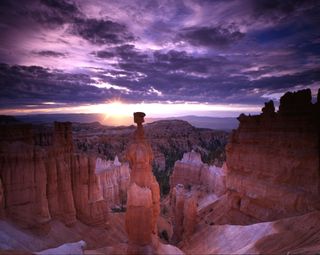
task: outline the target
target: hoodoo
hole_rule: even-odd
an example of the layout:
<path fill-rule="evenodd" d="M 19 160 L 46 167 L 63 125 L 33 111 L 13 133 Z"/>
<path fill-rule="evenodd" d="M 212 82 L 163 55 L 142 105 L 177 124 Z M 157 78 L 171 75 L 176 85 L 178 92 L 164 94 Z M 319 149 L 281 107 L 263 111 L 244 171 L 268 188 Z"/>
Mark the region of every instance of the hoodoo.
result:
<path fill-rule="evenodd" d="M 184 254 L 177 248 L 170 245 L 164 245 L 160 243 L 157 234 L 157 222 L 160 212 L 160 192 L 159 185 L 155 177 L 152 173 L 152 169 L 151 165 L 153 158 L 153 153 L 151 147 L 144 137 L 144 130 L 142 124 L 144 121 L 145 114 L 141 112 L 134 112 L 134 121 L 137 125 L 137 128 L 134 134 L 132 143 L 128 146 L 127 157 L 131 170 L 130 182 L 127 194 L 127 210 L 125 220 L 126 229 L 129 242 L 127 250 L 127 254 Z"/>
<path fill-rule="evenodd" d="M 137 125 L 137 129 L 134 133 L 133 142 L 128 146 L 127 157 L 130 165 L 131 173 L 130 183 L 127 196 L 126 229 L 129 241 L 128 254 L 138 254 L 153 253 L 152 239 L 157 233 L 156 225 L 160 210 L 160 196 L 159 185 L 152 173 L 151 163 L 153 159 L 152 149 L 144 137 L 143 123 L 145 114 L 141 112 L 136 112 L 134 115 L 134 121 Z"/>

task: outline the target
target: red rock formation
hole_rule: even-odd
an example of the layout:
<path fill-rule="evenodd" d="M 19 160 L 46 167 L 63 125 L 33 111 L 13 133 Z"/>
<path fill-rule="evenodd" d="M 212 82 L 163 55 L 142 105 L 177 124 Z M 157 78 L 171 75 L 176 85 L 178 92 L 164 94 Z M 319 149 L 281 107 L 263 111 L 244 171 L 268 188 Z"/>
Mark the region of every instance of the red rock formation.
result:
<path fill-rule="evenodd" d="M 106 222 L 107 218 L 107 202 L 103 198 L 102 194 L 99 187 L 98 178 L 95 173 L 95 157 L 83 157 L 83 155 L 74 155 L 73 159 L 72 170 L 72 177 L 74 200 L 78 219 L 83 222 L 90 225 L 102 225 Z"/>
<path fill-rule="evenodd" d="M 94 161 L 82 156 L 75 155 L 73 151 L 71 123 L 59 123 L 55 122 L 53 130 L 43 127 L 37 129 L 27 124 L 11 125 L 5 125 L 0 127 L 0 178 L 2 179 L 4 190 L 4 209 L 6 216 L 25 227 L 47 228 L 49 222 L 53 217 L 62 220 L 65 224 L 70 225 L 74 223 L 77 217 L 84 222 L 90 224 L 104 223 L 106 219 L 105 202 L 101 202 L 99 195 L 97 180 L 94 173 L 95 169 Z"/>
<path fill-rule="evenodd" d="M 182 160 L 176 162 L 174 168 L 170 181 L 170 205 L 172 209 L 173 227 L 173 234 L 172 241 L 176 243 L 191 236 L 198 220 L 198 211 L 203 211 L 203 208 L 207 208 L 209 204 L 215 200 L 226 192 L 226 173 L 225 168 L 221 168 L 207 165 L 202 162 L 200 154 L 193 151 L 192 152 L 184 154 Z"/>
<path fill-rule="evenodd" d="M 184 242 L 180 248 L 188 254 L 315 254 L 319 251 L 320 245 L 320 241 L 319 237 L 320 227 L 319 223 L 320 219 L 320 212 L 316 211 L 300 216 L 292 217 L 271 222 L 264 222 L 245 226 L 235 225 L 208 225 L 193 235 L 189 242 Z"/>
<path fill-rule="evenodd" d="M 197 221 L 197 202 L 195 197 L 193 193 L 184 189 L 184 187 L 182 184 L 178 184 L 175 188 L 174 186 L 171 196 L 170 204 L 172 208 L 173 212 L 173 231 L 172 242 L 177 243 L 183 239 L 187 239 L 193 234 Z"/>
<path fill-rule="evenodd" d="M 238 197 L 237 210 L 251 217 L 255 221 L 267 221 L 300 214 L 319 208 L 320 164 L 320 128 L 319 121 L 320 112 L 316 105 L 311 103 L 311 90 L 305 90 L 293 93 L 288 92 L 281 99 L 278 113 L 273 113 L 273 104 L 269 103 L 263 108 L 263 114 L 256 116 L 248 116 L 242 115 L 238 118 L 240 122 L 239 128 L 232 133 L 231 139 L 227 147 L 227 166 L 228 170 L 227 187 L 229 191 L 233 191 L 234 197 Z"/>
<path fill-rule="evenodd" d="M 219 196 L 226 192 L 225 179 L 226 174 L 224 168 L 221 168 L 213 166 L 209 166 L 202 162 L 200 154 L 196 152 L 192 151 L 192 152 L 184 154 L 182 160 L 175 162 L 174 169 L 170 179 L 170 186 L 171 190 L 179 184 L 183 184 L 186 189 L 189 189 L 193 186 L 200 186 L 209 193 L 214 193 Z"/>
<path fill-rule="evenodd" d="M 160 195 L 159 186 L 151 170 L 151 163 L 153 158 L 153 154 L 150 146 L 145 139 L 142 123 L 145 115 L 144 113 L 134 113 L 134 119 L 137 124 L 137 129 L 134 134 L 134 139 L 127 151 L 127 156 L 131 169 L 130 185 L 129 186 L 127 198 L 126 226 L 126 230 L 128 234 L 129 243 L 128 250 L 128 254 L 146 254 L 153 253 L 156 249 L 153 239 L 156 239 L 157 229 L 156 225 L 160 210 Z"/>
<path fill-rule="evenodd" d="M 103 197 L 107 202 L 108 206 L 111 208 L 121 208 L 126 203 L 127 199 L 127 190 L 129 185 L 130 171 L 128 163 L 120 163 L 117 156 L 113 162 L 103 160 L 97 157 L 96 164 L 96 173 L 99 179 L 100 189 L 103 193 Z"/>

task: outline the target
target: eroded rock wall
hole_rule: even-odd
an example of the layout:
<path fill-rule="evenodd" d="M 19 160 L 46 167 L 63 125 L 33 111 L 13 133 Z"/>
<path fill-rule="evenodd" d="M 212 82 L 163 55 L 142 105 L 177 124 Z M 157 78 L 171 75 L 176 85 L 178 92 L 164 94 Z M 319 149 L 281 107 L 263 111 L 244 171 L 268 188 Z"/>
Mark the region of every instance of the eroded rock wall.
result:
<path fill-rule="evenodd" d="M 192 151 L 184 154 L 182 159 L 176 162 L 174 168 L 170 181 L 170 200 L 171 214 L 173 225 L 173 233 L 172 242 L 177 242 L 188 239 L 193 233 L 196 225 L 203 216 L 198 213 L 203 211 L 211 203 L 226 192 L 226 174 L 225 167 L 221 168 L 204 164 L 201 159 L 201 155 L 196 152 Z"/>
<path fill-rule="evenodd" d="M 200 186 L 208 193 L 214 193 L 218 195 L 222 195 L 226 191 L 225 182 L 225 176 L 226 174 L 224 168 L 220 168 L 215 166 L 210 166 L 202 162 L 200 154 L 196 152 L 192 151 L 184 154 L 182 160 L 176 161 L 175 163 L 173 172 L 170 179 L 170 190 L 177 186 L 175 185 L 182 184 L 186 189 L 190 189 L 194 186 Z"/>
<path fill-rule="evenodd" d="M 119 163 L 117 156 L 114 161 L 106 161 L 97 157 L 96 164 L 96 173 L 98 177 L 99 181 L 100 189 L 102 191 L 103 197 L 107 202 L 108 206 L 113 209 L 117 209 L 117 208 L 121 209 L 126 203 L 127 199 L 127 190 L 129 185 L 130 175 L 130 171 L 128 163 Z"/>
<path fill-rule="evenodd" d="M 279 111 L 275 113 L 272 101 L 266 104 L 261 115 L 253 116 L 240 115 L 238 119 L 240 123 L 239 128 L 232 133 L 230 141 L 227 147 L 227 166 L 228 170 L 227 181 L 227 187 L 237 200 L 238 210 L 258 221 L 268 221 L 290 216 L 297 215 L 319 208 L 319 188 L 320 180 L 319 151 L 320 131 L 319 126 L 320 117 L 319 103 L 311 104 L 311 90 L 304 90 L 294 93 L 287 93 L 281 98 Z"/>
<path fill-rule="evenodd" d="M 106 219 L 106 206 L 99 193 L 96 177 L 94 173 L 95 167 L 93 160 L 83 155 L 76 155 L 73 150 L 71 123 L 55 123 L 53 128 L 47 127 L 37 128 L 27 124 L 4 125 L 0 127 L 0 176 L 3 187 L 3 214 L 22 226 L 30 228 L 45 228 L 52 218 L 60 219 L 67 225 L 73 224 L 77 218 L 88 224 L 102 224 Z"/>

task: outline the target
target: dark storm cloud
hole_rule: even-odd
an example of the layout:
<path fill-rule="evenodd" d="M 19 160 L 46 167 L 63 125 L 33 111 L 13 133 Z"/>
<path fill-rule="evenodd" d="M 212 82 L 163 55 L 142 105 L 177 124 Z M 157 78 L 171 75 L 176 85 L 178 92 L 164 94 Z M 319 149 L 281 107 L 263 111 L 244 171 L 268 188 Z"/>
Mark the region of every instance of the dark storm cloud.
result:
<path fill-rule="evenodd" d="M 274 1 L 266 0 L 253 1 L 252 0 L 253 13 L 254 17 L 264 17 L 268 19 L 277 19 L 274 21 L 279 21 L 279 19 L 291 17 L 293 15 L 297 14 L 297 12 L 303 11 L 310 8 L 314 8 L 315 6 L 319 5 L 319 1 L 315 0 L 272 0 Z"/>
<path fill-rule="evenodd" d="M 45 50 L 45 51 L 34 52 L 34 54 L 41 56 L 48 57 L 64 57 L 67 55 L 64 53 L 58 52 L 49 50 Z"/>
<path fill-rule="evenodd" d="M 220 27 L 192 27 L 190 28 L 186 28 L 182 30 L 178 37 L 180 39 L 185 40 L 191 44 L 196 46 L 219 47 L 226 47 L 233 43 L 234 43 L 241 39 L 245 35 L 239 31 L 231 29 Z"/>
<path fill-rule="evenodd" d="M 45 102 L 52 102 L 72 104 L 77 103 L 91 103 L 92 101 L 101 102 L 116 95 L 118 93 L 111 93 L 115 91 L 100 89 L 90 85 L 91 80 L 89 76 L 81 74 L 70 74 L 51 70 L 36 66 L 9 66 L 5 64 L 0 64 L 0 82 L 1 90 L 0 94 L 1 108 L 21 107 L 28 105 L 40 105 Z"/>
<path fill-rule="evenodd" d="M 42 25 L 46 25 L 52 27 L 60 26 L 67 23 L 73 23 L 75 19 L 84 18 L 83 14 L 79 8 L 75 3 L 71 1 L 57 0 L 40 0 L 39 4 L 37 9 L 30 9 L 29 13 L 30 13 L 31 17 Z"/>
<path fill-rule="evenodd" d="M 61 13 L 64 13 L 66 17 L 67 16 L 72 16 L 75 14 L 76 14 L 80 13 L 79 9 L 73 1 L 54 0 L 41 0 L 41 3 L 56 10 Z"/>
<path fill-rule="evenodd" d="M 4 14 L 9 13 L 11 17 L 7 17 L 5 20 L 12 19 L 13 26 L 23 20 L 28 20 L 29 25 L 34 27 L 37 25 L 31 23 L 33 19 L 40 27 L 44 27 L 46 29 L 50 29 L 61 28 L 62 25 L 68 25 L 69 27 L 68 31 L 72 34 L 80 37 L 94 44 L 117 44 L 129 42 L 135 39 L 134 35 L 128 30 L 125 24 L 121 24 L 118 22 L 103 18 L 88 18 L 83 12 L 77 3 L 73 1 L 57 0 L 29 0 L 30 4 L 24 1 L 20 4 L 15 3 L 10 3 L 5 0 L 5 3 L 2 3 L 3 11 L 0 12 Z"/>
<path fill-rule="evenodd" d="M 78 35 L 94 44 L 117 44 L 129 42 L 134 40 L 134 36 L 128 31 L 125 25 L 114 22 L 110 20 L 86 19 L 78 19 L 74 24 L 72 29 L 73 33 L 78 34 Z"/>
<path fill-rule="evenodd" d="M 220 103 L 260 104 L 266 100 L 265 95 L 286 91 L 301 86 L 315 86 L 320 80 L 319 74 L 320 58 L 319 1 L 276 0 L 258 1 L 251 0 L 215 1 L 154 1 L 150 2 L 133 0 L 109 1 L 95 0 L 89 1 L 45 0 L 12 1 L 2 0 L 0 4 L 0 62 L 6 62 L 14 65 L 2 65 L 0 69 L 1 101 L 1 108 L 48 102 L 57 102 L 69 104 L 99 103 L 116 97 L 130 102 L 189 101 Z"/>
<path fill-rule="evenodd" d="M 314 82 L 319 82 L 320 80 L 320 67 L 316 68 L 318 69 L 313 69 L 286 75 L 284 75 L 277 77 L 268 77 L 261 79 L 252 82 L 252 87 L 261 88 L 265 88 L 270 90 L 277 89 L 288 89 L 291 87 L 302 84 L 311 84 Z"/>
<path fill-rule="evenodd" d="M 278 76 L 262 76 L 272 72 L 277 71 L 277 68 L 265 67 L 255 72 L 248 72 L 252 74 L 238 72 L 243 68 L 250 68 L 251 58 L 247 61 L 230 59 L 221 56 L 211 57 L 195 57 L 185 52 L 175 51 L 174 50 L 164 53 L 157 51 L 150 57 L 146 56 L 142 57 L 140 53 L 135 49 L 131 47 L 125 47 L 128 56 L 121 58 L 118 65 L 122 71 L 108 71 L 111 77 L 101 76 L 101 78 L 110 83 L 120 86 L 125 86 L 132 90 L 148 91 L 151 86 L 162 93 L 162 97 L 157 96 L 149 97 L 142 93 L 140 95 L 140 100 L 176 100 L 195 101 L 217 103 L 236 103 L 261 104 L 267 99 L 263 96 L 271 91 L 283 91 L 295 86 L 303 84 L 306 86 L 320 80 L 320 69 L 315 69 L 303 71 L 298 71 Z M 135 75 L 139 72 L 140 76 Z"/>
<path fill-rule="evenodd" d="M 148 57 L 147 54 L 142 53 L 137 50 L 134 45 L 130 44 L 125 44 L 123 45 L 114 47 L 110 47 L 100 51 L 95 52 L 91 53 L 99 58 L 109 58 L 116 57 L 122 62 L 127 62 L 125 61 L 136 63 L 147 61 Z"/>

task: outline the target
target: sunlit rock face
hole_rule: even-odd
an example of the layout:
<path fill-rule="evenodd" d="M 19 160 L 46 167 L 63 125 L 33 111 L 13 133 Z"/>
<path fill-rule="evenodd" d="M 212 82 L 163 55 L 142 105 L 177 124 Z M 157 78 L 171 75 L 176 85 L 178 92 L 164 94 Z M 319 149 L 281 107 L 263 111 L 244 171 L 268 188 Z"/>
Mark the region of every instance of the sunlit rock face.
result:
<path fill-rule="evenodd" d="M 198 212 L 204 209 L 226 192 L 226 175 L 225 168 L 221 168 L 204 164 L 199 153 L 193 151 L 184 154 L 182 159 L 176 162 L 174 168 L 170 181 L 170 206 L 172 209 L 173 233 L 172 242 L 176 243 L 180 241 L 188 239 L 193 233 L 198 220 Z"/>
<path fill-rule="evenodd" d="M 103 195 L 104 200 L 106 200 L 109 208 L 114 209 L 118 208 L 122 208 L 125 204 L 127 199 L 127 191 L 129 183 L 130 175 L 130 171 L 128 163 L 120 163 L 117 156 L 114 161 L 107 161 L 100 158 L 96 158 L 96 174 L 99 180 L 100 189 Z"/>
<path fill-rule="evenodd" d="M 172 190 L 176 185 L 181 184 L 187 189 L 191 189 L 192 186 L 201 186 L 203 190 L 209 193 L 214 193 L 219 196 L 226 192 L 225 181 L 225 177 L 226 173 L 224 168 L 220 168 L 215 166 L 210 166 L 202 162 L 200 154 L 196 152 L 192 151 L 184 154 L 182 160 L 176 161 L 175 163 L 173 172 L 170 179 L 170 189 Z"/>
<path fill-rule="evenodd" d="M 266 104 L 261 115 L 255 116 L 248 116 L 242 115 L 238 118 L 240 122 L 239 128 L 232 133 L 231 140 L 227 147 L 227 166 L 228 170 L 227 187 L 237 201 L 234 205 L 238 210 L 255 220 L 262 221 L 267 221 L 300 214 L 319 208 L 320 169 L 319 165 L 320 151 L 319 147 L 320 135 L 320 117 L 319 102 L 312 105 L 310 89 L 292 93 L 288 92 L 281 98 L 279 112 L 274 112 L 274 107 L 272 101 Z"/>
<path fill-rule="evenodd" d="M 157 226 L 156 225 L 160 210 L 160 192 L 158 183 L 152 173 L 151 164 L 153 157 L 152 149 L 145 139 L 142 123 L 144 120 L 145 113 L 135 113 L 134 117 L 137 124 L 137 130 L 135 131 L 133 141 L 129 146 L 127 152 L 127 158 L 129 162 L 131 170 L 130 183 L 127 196 L 126 229 L 129 241 L 128 250 L 128 254 L 144 254 L 153 253 L 157 246 L 153 243 L 153 239 L 157 241 Z"/>
<path fill-rule="evenodd" d="M 35 127 L 26 124 L 6 125 L 1 126 L 0 158 L 0 177 L 3 183 L 3 189 L 4 211 L 5 215 L 24 227 L 48 229 L 48 222 L 54 218 L 62 220 L 67 225 L 73 224 L 77 218 L 85 223 L 95 225 L 104 223 L 107 217 L 106 204 L 100 193 L 97 178 L 94 173 L 95 167 L 95 159 L 81 155 L 77 155 L 73 151 L 71 123 L 61 123 L 55 122 L 53 129 L 48 127 Z"/>

